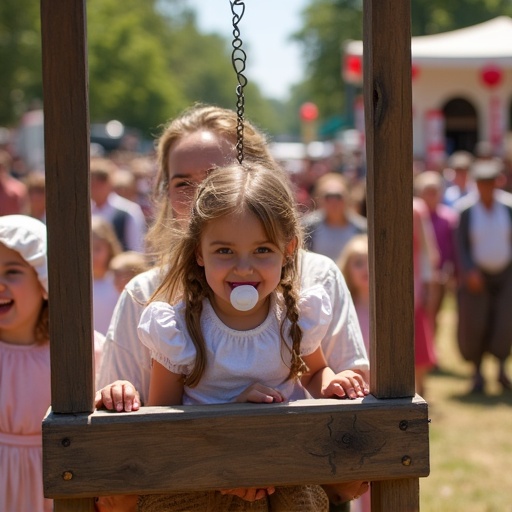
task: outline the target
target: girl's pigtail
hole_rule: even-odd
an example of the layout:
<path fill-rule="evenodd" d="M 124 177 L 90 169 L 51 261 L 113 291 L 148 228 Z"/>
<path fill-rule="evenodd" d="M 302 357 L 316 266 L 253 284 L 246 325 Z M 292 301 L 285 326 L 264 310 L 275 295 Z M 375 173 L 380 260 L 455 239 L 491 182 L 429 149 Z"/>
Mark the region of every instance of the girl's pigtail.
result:
<path fill-rule="evenodd" d="M 291 364 L 288 379 L 296 378 L 300 378 L 303 374 L 308 372 L 308 368 L 300 354 L 300 348 L 303 334 L 298 322 L 299 318 L 298 297 L 294 290 L 291 282 L 287 280 L 282 280 L 281 283 L 286 311 L 286 317 L 290 322 L 289 336 L 292 341 L 291 354 Z M 284 320 L 281 326 L 281 337 L 284 341 L 283 331 L 284 325 Z"/>
<path fill-rule="evenodd" d="M 186 278 L 184 298 L 186 303 L 185 314 L 186 323 L 188 331 L 194 343 L 197 353 L 194 367 L 190 375 L 185 378 L 185 382 L 188 387 L 195 387 L 199 382 L 206 368 L 207 361 L 205 340 L 201 328 L 201 317 L 203 306 L 204 292 L 206 284 L 201 282 L 201 278 L 194 271 L 190 271 Z"/>

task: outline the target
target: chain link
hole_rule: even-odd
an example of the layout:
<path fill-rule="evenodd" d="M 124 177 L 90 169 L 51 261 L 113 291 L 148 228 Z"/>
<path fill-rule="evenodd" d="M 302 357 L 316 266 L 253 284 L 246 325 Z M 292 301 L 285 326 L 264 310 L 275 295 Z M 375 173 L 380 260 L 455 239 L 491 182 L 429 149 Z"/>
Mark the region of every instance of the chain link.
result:
<path fill-rule="evenodd" d="M 236 90 L 237 102 L 236 100 L 237 123 L 237 141 L 236 145 L 238 162 L 242 164 L 244 156 L 244 125 L 245 105 L 244 88 L 247 84 L 247 79 L 244 74 L 246 63 L 246 54 L 242 47 L 243 42 L 240 36 L 240 30 L 238 25 L 242 18 L 245 11 L 245 3 L 241 0 L 230 0 L 232 16 L 233 35 L 232 48 L 233 46 L 232 57 L 232 64 L 235 71 L 238 83 Z"/>

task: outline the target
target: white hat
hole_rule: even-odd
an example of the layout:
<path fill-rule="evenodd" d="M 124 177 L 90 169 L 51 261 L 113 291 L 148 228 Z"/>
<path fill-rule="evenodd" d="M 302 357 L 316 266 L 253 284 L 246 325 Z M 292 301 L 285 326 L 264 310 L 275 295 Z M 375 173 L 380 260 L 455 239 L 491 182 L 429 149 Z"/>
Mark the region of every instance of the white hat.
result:
<path fill-rule="evenodd" d="M 0 217 L 0 243 L 13 250 L 19 253 L 25 261 L 31 265 L 35 270 L 39 280 L 45 291 L 48 291 L 47 256 L 46 228 L 45 224 L 34 218 L 24 215 L 6 215 Z"/>
<path fill-rule="evenodd" d="M 502 163 L 497 159 L 494 158 L 489 160 L 476 160 L 473 164 L 471 168 L 471 174 L 474 180 L 478 181 L 481 180 L 490 180 L 494 179 L 499 175 L 502 170 Z"/>

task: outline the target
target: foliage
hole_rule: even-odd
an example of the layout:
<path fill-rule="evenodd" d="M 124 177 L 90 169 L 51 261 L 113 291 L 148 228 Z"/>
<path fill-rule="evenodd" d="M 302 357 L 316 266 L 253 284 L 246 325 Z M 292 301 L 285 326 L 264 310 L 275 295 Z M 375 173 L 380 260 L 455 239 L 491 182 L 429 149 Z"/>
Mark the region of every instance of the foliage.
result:
<path fill-rule="evenodd" d="M 302 44 L 307 73 L 306 88 L 309 94 L 309 101 L 315 101 L 324 119 L 333 115 L 341 115 L 344 109 L 344 84 L 341 73 L 342 53 L 342 43 L 349 39 L 362 39 L 362 0 L 315 0 L 303 11 L 303 28 L 294 35 L 294 39 Z"/>
<path fill-rule="evenodd" d="M 32 98 L 41 98 L 41 59 L 39 3 L 29 0 L 0 0 L 0 61 L 2 65 L 0 85 L 0 125 L 7 125 L 12 123 L 25 111 Z"/>

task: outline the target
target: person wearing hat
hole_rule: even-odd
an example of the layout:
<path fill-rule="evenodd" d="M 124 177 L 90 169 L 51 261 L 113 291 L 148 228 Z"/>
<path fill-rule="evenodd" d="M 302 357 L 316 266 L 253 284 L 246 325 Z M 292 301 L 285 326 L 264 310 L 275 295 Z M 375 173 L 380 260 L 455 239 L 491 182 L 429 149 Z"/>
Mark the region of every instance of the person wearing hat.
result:
<path fill-rule="evenodd" d="M 31 217 L 22 215 L 9 215 L 0 217 L 0 468 L 0 510 L 7 512 L 31 511 L 44 512 L 52 510 L 52 501 L 44 498 L 42 480 L 42 420 L 51 402 L 49 333 L 48 326 L 48 294 L 46 236 L 46 228 L 43 223 Z"/>
<path fill-rule="evenodd" d="M 512 196 L 499 188 L 502 165 L 499 159 L 486 160 L 476 159 L 471 168 L 471 174 L 476 184 L 477 194 L 468 196 L 459 202 L 460 218 L 456 233 L 456 239 L 460 271 L 458 291 L 458 302 L 459 314 L 457 335 L 459 348 L 462 356 L 474 365 L 472 392 L 480 393 L 485 391 L 485 383 L 481 370 L 482 360 L 486 354 L 492 354 L 498 361 L 497 379 L 504 390 L 511 390 L 512 386 L 505 370 L 505 363 L 510 353 L 512 342 L 512 317 L 509 306 L 512 302 Z"/>
<path fill-rule="evenodd" d="M 455 209 L 455 203 L 460 199 L 468 194 L 472 189 L 473 184 L 469 174 L 469 170 L 474 159 L 473 155 L 467 151 L 460 150 L 453 153 L 449 158 L 447 162 L 447 168 L 444 169 L 443 173 L 448 180 L 449 184 L 445 188 L 442 199 L 443 204 Z"/>

